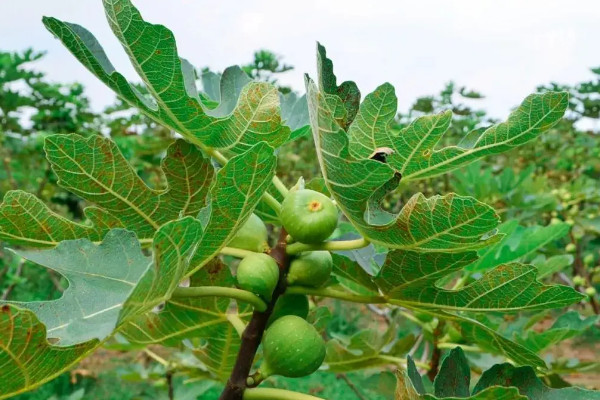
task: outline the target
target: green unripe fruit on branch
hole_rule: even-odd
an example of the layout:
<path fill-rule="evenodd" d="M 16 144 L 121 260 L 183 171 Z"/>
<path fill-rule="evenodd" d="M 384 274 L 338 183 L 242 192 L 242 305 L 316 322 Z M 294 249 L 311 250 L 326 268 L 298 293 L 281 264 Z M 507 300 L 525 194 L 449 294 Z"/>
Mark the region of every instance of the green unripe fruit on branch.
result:
<path fill-rule="evenodd" d="M 270 326 L 273 322 L 282 317 L 288 315 L 294 315 L 304 319 L 307 318 L 309 311 L 309 301 L 307 295 L 297 294 L 285 294 L 278 298 L 272 313 L 266 325 Z"/>
<path fill-rule="evenodd" d="M 573 243 L 569 243 L 565 248 L 566 252 L 569 253 L 574 253 L 576 250 L 576 245 Z"/>
<path fill-rule="evenodd" d="M 287 279 L 289 285 L 297 285 L 317 288 L 322 286 L 329 280 L 333 267 L 333 262 L 331 254 L 327 251 L 312 251 L 303 253 L 291 261 L 288 274 Z"/>
<path fill-rule="evenodd" d="M 263 252 L 268 249 L 268 234 L 267 229 L 263 221 L 255 214 L 251 214 L 248 220 L 242 226 L 228 244 L 229 247 L 232 247 L 257 252 Z"/>
<path fill-rule="evenodd" d="M 592 297 L 596 295 L 596 289 L 593 287 L 587 287 L 585 290 L 585 294 L 590 297 Z"/>
<path fill-rule="evenodd" d="M 594 263 L 595 259 L 594 255 L 592 254 L 587 254 L 583 259 L 584 264 L 587 265 L 591 265 Z"/>
<path fill-rule="evenodd" d="M 312 244 L 321 242 L 328 238 L 333 232 L 337 226 L 338 216 L 337 208 L 328 197 L 318 192 L 307 189 L 301 189 L 289 192 L 282 204 L 282 209 L 280 217 L 282 224 L 291 237 L 300 242 Z"/>
<path fill-rule="evenodd" d="M 302 318 L 292 315 L 280 317 L 267 329 L 262 341 L 264 360 L 260 368 L 260 373 L 263 378 L 273 375 L 280 375 L 286 377 L 303 377 L 316 371 L 324 360 L 326 353 L 326 347 L 322 338 L 314 327 Z"/>
<path fill-rule="evenodd" d="M 586 281 L 584 277 L 577 275 L 573 277 L 572 281 L 574 286 L 582 286 L 586 285 Z"/>
<path fill-rule="evenodd" d="M 240 288 L 256 294 L 269 301 L 278 282 L 279 276 L 279 267 L 273 258 L 265 254 L 259 253 L 251 254 L 242 259 L 238 266 L 236 277 Z"/>

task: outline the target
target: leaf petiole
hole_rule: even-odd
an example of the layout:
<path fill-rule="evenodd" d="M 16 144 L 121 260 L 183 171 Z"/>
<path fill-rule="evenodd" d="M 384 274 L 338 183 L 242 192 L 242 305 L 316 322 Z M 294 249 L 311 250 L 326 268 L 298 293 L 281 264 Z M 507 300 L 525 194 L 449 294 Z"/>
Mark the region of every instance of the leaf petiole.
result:
<path fill-rule="evenodd" d="M 462 350 L 468 352 L 481 353 L 484 351 L 483 350 L 476 346 L 472 346 L 468 345 L 453 343 L 439 343 L 438 342 L 437 347 L 441 349 L 453 349 L 457 347 L 463 348 L 462 349 Z"/>
<path fill-rule="evenodd" d="M 247 256 L 252 254 L 256 254 L 255 252 L 248 250 L 231 247 L 225 247 L 220 250 L 220 254 L 225 255 L 233 256 L 239 258 L 243 258 Z"/>
<path fill-rule="evenodd" d="M 287 250 L 287 254 L 294 255 L 306 251 L 324 250 L 333 251 L 337 251 L 350 250 L 362 248 L 367 246 L 371 243 L 366 239 L 361 237 L 361 238 L 352 240 L 336 241 L 330 241 L 317 244 L 313 244 L 295 243 L 288 245 Z"/>
<path fill-rule="evenodd" d="M 223 297 L 230 298 L 251 304 L 257 311 L 262 312 L 266 310 L 267 306 L 265 302 L 257 296 L 247 291 L 235 288 L 216 286 L 199 286 L 197 287 L 179 287 L 172 293 L 172 298 L 203 297 Z"/>
<path fill-rule="evenodd" d="M 407 364 L 407 359 L 403 358 L 396 357 L 384 355 L 377 356 L 380 360 L 389 361 L 389 362 L 397 365 L 406 366 Z M 415 365 L 419 367 L 420 368 L 428 370 L 430 366 L 426 363 L 421 362 L 416 360 L 414 360 Z"/>
<path fill-rule="evenodd" d="M 244 392 L 243 399 L 246 400 L 324 400 L 324 399 L 310 395 L 281 389 L 267 388 L 254 388 L 250 389 L 246 389 Z"/>
<path fill-rule="evenodd" d="M 286 294 L 301 294 L 339 299 L 351 302 L 367 304 L 380 304 L 387 303 L 388 299 L 384 296 L 365 296 L 328 288 L 321 288 L 317 289 L 298 286 L 291 286 L 286 289 Z"/>

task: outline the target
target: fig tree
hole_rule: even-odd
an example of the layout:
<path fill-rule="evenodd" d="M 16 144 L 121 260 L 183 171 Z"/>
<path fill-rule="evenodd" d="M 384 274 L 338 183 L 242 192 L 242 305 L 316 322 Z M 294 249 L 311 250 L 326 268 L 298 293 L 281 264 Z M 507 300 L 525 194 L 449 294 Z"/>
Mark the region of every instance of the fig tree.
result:
<path fill-rule="evenodd" d="M 236 275 L 239 287 L 256 294 L 269 301 L 278 282 L 279 276 L 279 267 L 273 258 L 265 254 L 259 253 L 255 253 L 247 256 L 239 263 Z"/>
<path fill-rule="evenodd" d="M 248 220 L 242 226 L 228 244 L 228 246 L 232 247 L 261 253 L 268 249 L 268 234 L 267 229 L 263 221 L 256 214 L 251 214 Z"/>
<path fill-rule="evenodd" d="M 309 310 L 309 301 L 307 295 L 297 294 L 285 294 L 278 298 L 272 313 L 268 321 L 267 326 L 270 326 L 273 322 L 282 317 L 288 315 L 295 315 L 306 320 Z"/>
<path fill-rule="evenodd" d="M 265 378 L 272 375 L 280 375 L 286 377 L 303 377 L 316 371 L 322 363 L 326 354 L 326 349 L 324 341 L 315 328 L 305 320 L 295 315 L 288 315 L 278 319 L 267 329 L 262 341 L 264 360 L 260 368 L 261 375 Z"/>
<path fill-rule="evenodd" d="M 312 287 L 318 288 L 324 285 L 328 280 L 331 274 L 333 266 L 332 255 L 327 251 L 312 251 L 310 252 L 305 252 L 291 261 L 287 278 L 288 284 Z"/>
<path fill-rule="evenodd" d="M 321 242 L 328 238 L 333 232 L 337 225 L 338 213 L 336 207 L 328 197 L 318 192 L 308 189 L 300 189 L 291 192 L 287 195 L 282 204 L 281 221 L 284 227 L 291 237 L 299 242 L 312 244 Z"/>

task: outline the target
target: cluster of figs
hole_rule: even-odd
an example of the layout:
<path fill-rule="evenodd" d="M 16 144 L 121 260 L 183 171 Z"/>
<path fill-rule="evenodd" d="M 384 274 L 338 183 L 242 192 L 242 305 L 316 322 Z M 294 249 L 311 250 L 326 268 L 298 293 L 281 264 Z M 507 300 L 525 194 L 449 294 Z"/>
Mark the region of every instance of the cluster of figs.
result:
<path fill-rule="evenodd" d="M 283 294 L 277 299 L 262 340 L 263 358 L 259 373 L 260 379 L 275 375 L 290 377 L 302 377 L 315 372 L 323 362 L 326 352 L 325 344 L 320 334 L 306 319 L 309 312 L 309 300 L 305 294 Z M 308 244 L 318 244 L 327 239 L 335 230 L 338 220 L 338 211 L 332 200 L 323 194 L 309 189 L 291 189 L 282 204 L 280 219 L 282 224 L 289 236 L 290 241 Z M 279 266 L 272 257 L 265 253 L 268 249 L 268 233 L 264 223 L 257 215 L 252 214 L 228 245 L 232 247 L 248 250 L 252 252 L 241 260 L 238 266 L 236 275 L 238 286 L 257 295 L 267 302 L 271 301 L 274 290 L 278 284 L 280 272 Z M 294 256 L 290 262 L 286 277 L 288 285 L 316 288 L 322 287 L 329 281 L 333 266 L 332 255 L 327 251 L 307 251 Z"/>

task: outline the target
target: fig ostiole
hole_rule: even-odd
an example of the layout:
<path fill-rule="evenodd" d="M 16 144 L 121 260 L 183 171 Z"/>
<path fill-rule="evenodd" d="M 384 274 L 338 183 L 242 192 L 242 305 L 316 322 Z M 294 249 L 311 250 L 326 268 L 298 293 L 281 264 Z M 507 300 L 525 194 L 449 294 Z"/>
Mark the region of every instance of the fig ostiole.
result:
<path fill-rule="evenodd" d="M 262 220 L 256 214 L 252 214 L 237 232 L 235 236 L 230 241 L 227 246 L 261 253 L 269 248 L 268 241 L 268 234 L 266 226 Z"/>
<path fill-rule="evenodd" d="M 312 325 L 300 317 L 293 315 L 288 315 L 278 319 L 266 330 L 262 341 L 264 360 L 260 368 L 260 374 L 262 379 L 275 375 L 293 378 L 306 376 L 311 374 L 317 370 L 323 362 L 326 354 L 326 348 L 324 340 Z"/>
<path fill-rule="evenodd" d="M 296 241 L 309 244 L 314 244 L 322 242 L 328 238 L 336 228 L 338 220 L 338 212 L 336 207 L 330 198 L 318 192 L 308 189 L 299 189 L 290 192 L 283 201 L 280 218 L 283 225 L 289 235 Z"/>
<path fill-rule="evenodd" d="M 242 259 L 238 266 L 236 277 L 240 288 L 251 292 L 258 295 L 266 301 L 270 301 L 274 290 L 277 285 L 279 277 L 279 267 L 273 258 L 265 254 L 259 253 L 255 253 L 247 256 Z"/>
<path fill-rule="evenodd" d="M 295 315 L 306 320 L 309 312 L 309 300 L 307 296 L 302 294 L 284 294 L 278 298 L 271 315 L 267 323 L 267 327 L 280 318 L 287 315 Z"/>
<path fill-rule="evenodd" d="M 311 251 L 302 253 L 291 261 L 287 277 L 288 285 L 304 286 L 318 288 L 322 286 L 329 280 L 333 267 L 332 255 L 327 251 Z"/>

